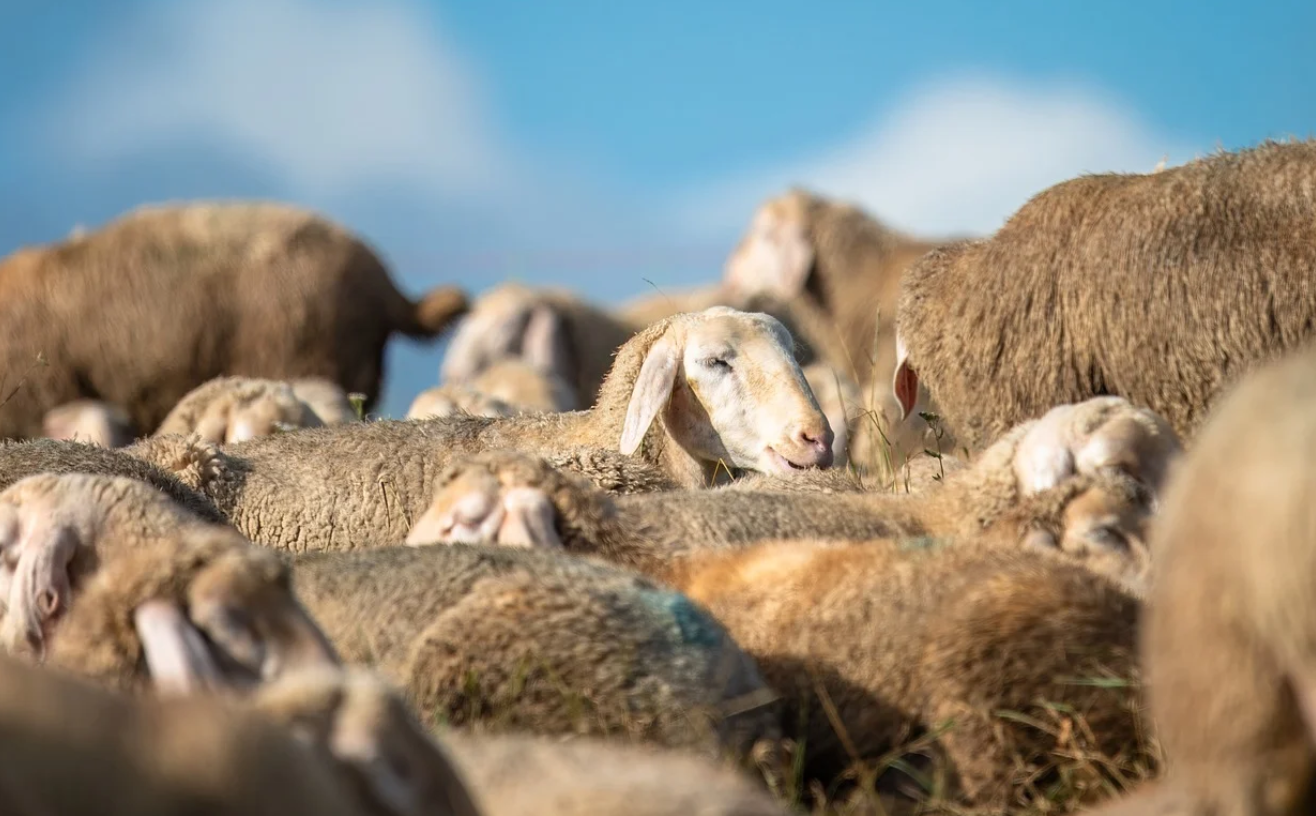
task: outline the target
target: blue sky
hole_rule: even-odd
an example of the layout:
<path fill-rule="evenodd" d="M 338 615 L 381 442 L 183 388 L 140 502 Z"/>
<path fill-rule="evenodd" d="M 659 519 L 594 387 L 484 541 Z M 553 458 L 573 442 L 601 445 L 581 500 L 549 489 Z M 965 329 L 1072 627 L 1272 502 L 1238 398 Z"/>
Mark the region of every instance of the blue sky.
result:
<path fill-rule="evenodd" d="M 796 181 L 859 202 L 894 226 L 925 233 L 990 232 L 1034 191 L 1082 171 L 1148 170 L 1164 155 L 1174 164 L 1222 145 L 1235 148 L 1268 137 L 1316 135 L 1316 3 L 1124 2 L 741 2 L 532 2 L 384 0 L 70 0 L 43 4 L 12 1 L 0 14 L 0 248 L 58 239 L 76 224 L 94 225 L 145 201 L 216 196 L 272 197 L 310 205 L 346 222 L 379 248 L 408 292 L 455 280 L 476 293 L 504 278 L 568 285 L 601 302 L 712 279 L 758 200 Z M 397 340 L 392 347 L 384 413 L 400 413 L 416 391 L 435 381 L 440 350 Z"/>

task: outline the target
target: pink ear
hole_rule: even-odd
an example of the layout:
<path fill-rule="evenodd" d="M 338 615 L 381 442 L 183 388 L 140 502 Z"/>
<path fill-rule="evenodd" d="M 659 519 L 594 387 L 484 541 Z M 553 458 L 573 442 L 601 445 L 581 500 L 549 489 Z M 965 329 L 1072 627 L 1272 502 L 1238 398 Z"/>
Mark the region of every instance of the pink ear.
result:
<path fill-rule="evenodd" d="M 893 381 L 893 393 L 902 411 L 900 419 L 904 419 L 912 413 L 918 398 L 918 374 L 908 362 L 908 350 L 898 330 L 895 338 L 896 348 L 896 365 Z"/>
<path fill-rule="evenodd" d="M 555 311 L 547 306 L 539 305 L 532 310 L 523 333 L 521 345 L 522 355 L 527 362 L 539 370 L 567 379 L 572 377 L 572 362 L 566 335 L 561 318 Z"/>
<path fill-rule="evenodd" d="M 194 628 L 176 604 L 162 600 L 152 600 L 139 605 L 133 612 L 134 626 L 140 640 L 150 676 L 157 691 L 167 694 L 186 694 L 222 687 L 222 676 L 200 633 Z"/>

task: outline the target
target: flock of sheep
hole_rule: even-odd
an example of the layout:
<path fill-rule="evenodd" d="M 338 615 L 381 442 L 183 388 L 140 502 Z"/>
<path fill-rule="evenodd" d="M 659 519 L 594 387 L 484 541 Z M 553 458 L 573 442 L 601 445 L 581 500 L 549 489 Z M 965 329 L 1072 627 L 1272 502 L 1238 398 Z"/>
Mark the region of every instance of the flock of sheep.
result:
<path fill-rule="evenodd" d="M 1316 812 L 1316 314 L 1316 141 L 1289 141 L 1212 155 L 1150 173 L 1079 176 L 1037 193 L 991 237 L 912 237 L 885 227 L 861 209 L 795 188 L 762 204 L 715 284 L 604 309 L 566 291 L 505 283 L 472 300 L 451 286 L 408 300 L 364 241 L 320 216 L 284 205 L 210 202 L 144 207 L 53 245 L 22 248 L 0 262 L 0 684 L 0 812 L 17 816 L 191 814 L 784 816 L 787 812 L 892 813 L 1296 814 Z M 433 338 L 455 326 L 437 385 L 417 395 L 405 420 L 374 418 L 389 337 Z"/>

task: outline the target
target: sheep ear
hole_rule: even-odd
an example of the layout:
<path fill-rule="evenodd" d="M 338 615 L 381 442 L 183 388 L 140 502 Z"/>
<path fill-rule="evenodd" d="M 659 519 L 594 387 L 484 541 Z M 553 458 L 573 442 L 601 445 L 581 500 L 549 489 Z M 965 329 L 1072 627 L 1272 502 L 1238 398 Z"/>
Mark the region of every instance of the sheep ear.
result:
<path fill-rule="evenodd" d="M 679 350 L 668 334 L 664 334 L 650 349 L 641 367 L 627 410 L 620 442 L 620 451 L 626 455 L 632 455 L 638 449 L 651 424 L 671 396 L 679 363 Z"/>
<path fill-rule="evenodd" d="M 44 624 L 67 606 L 71 590 L 68 569 L 79 542 L 75 530 L 70 526 L 47 519 L 37 524 L 18 544 L 20 556 L 10 586 L 5 627 L 5 641 L 15 645 L 20 637 L 39 648 L 44 648 Z"/>
<path fill-rule="evenodd" d="M 901 409 L 900 419 L 903 420 L 912 413 L 916 404 L 918 395 L 918 376 L 916 371 L 910 364 L 908 360 L 908 352 L 902 337 L 897 331 L 896 340 L 896 365 L 893 381 L 893 393 Z"/>
<path fill-rule="evenodd" d="M 165 694 L 189 694 L 208 688 L 216 688 L 222 685 L 222 676 L 200 633 L 193 627 L 176 604 L 161 600 L 152 600 L 139 605 L 133 612 L 134 626 L 141 644 L 151 679 L 158 692 Z"/>
<path fill-rule="evenodd" d="M 533 309 L 527 322 L 522 339 L 522 355 L 534 368 L 565 378 L 570 378 L 573 366 L 567 337 L 561 317 L 552 309 L 541 305 Z"/>

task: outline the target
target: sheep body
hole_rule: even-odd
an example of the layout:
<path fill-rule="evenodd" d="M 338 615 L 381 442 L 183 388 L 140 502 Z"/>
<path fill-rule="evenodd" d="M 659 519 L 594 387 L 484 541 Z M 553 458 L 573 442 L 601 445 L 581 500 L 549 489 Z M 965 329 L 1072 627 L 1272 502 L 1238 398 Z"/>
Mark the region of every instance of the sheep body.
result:
<path fill-rule="evenodd" d="M 0 810 L 11 816 L 174 816 L 205 813 L 217 816 L 365 816 L 348 805 L 331 771 L 277 726 L 209 698 L 126 698 L 56 671 L 27 666 L 0 655 Z"/>
<path fill-rule="evenodd" d="M 207 481 L 214 474 L 218 453 L 212 446 L 198 445 L 176 438 L 160 438 L 140 441 L 133 446 L 134 455 L 125 449 L 110 450 L 99 446 L 59 440 L 0 441 L 0 490 L 6 489 L 21 479 L 42 473 L 59 474 L 78 473 L 128 477 L 147 483 L 204 520 L 220 523 L 226 519 L 213 502 L 196 488 Z"/>
<path fill-rule="evenodd" d="M 873 760 L 954 718 L 954 727 L 937 738 L 967 800 L 1001 806 L 1016 799 L 1036 777 L 1077 747 L 1126 763 L 1148 754 L 1134 689 L 1067 684 L 1066 678 L 1136 680 L 1137 600 L 1079 566 L 1027 553 L 982 549 L 958 539 L 944 544 L 888 541 L 844 545 L 797 541 L 769 542 L 743 551 L 698 553 L 682 565 L 675 583 L 711 610 L 757 660 L 770 684 L 786 701 L 783 724 L 801 723 L 807 767 L 827 782 L 849 761 Z M 996 718 L 1001 709 L 1051 721 L 1052 733 Z M 1046 705 L 1070 706 L 1072 732 Z M 1027 769 L 1014 776 L 1014 759 L 1022 759 Z M 1070 734 L 1075 745 L 1053 737 L 1054 733 Z M 829 700 L 832 716 L 819 700 Z"/>
<path fill-rule="evenodd" d="M 1244 813 L 1274 816 L 1314 812 L 1316 804 L 1316 674 L 1313 670 L 1316 616 L 1310 580 L 1316 569 L 1316 528 L 1311 498 L 1316 482 L 1309 454 L 1316 442 L 1316 352 L 1308 348 L 1248 373 L 1215 405 L 1167 489 L 1161 514 L 1153 527 L 1154 581 L 1142 643 L 1150 713 L 1166 756 L 1167 774 L 1153 790 L 1112 806 L 1109 813 L 1136 813 L 1165 799 L 1176 799 L 1185 813 Z"/>
<path fill-rule="evenodd" d="M 685 753 L 583 738 L 561 741 L 515 735 L 471 734 L 455 729 L 443 731 L 440 739 L 463 774 L 487 816 L 516 816 L 532 812 L 546 816 L 785 816 L 789 811 L 737 772 Z"/>
<path fill-rule="evenodd" d="M 1120 395 L 1163 416 L 1180 436 L 1189 440 L 1216 397 L 1244 371 L 1312 338 L 1316 293 L 1316 140 L 1289 144 L 1269 143 L 1234 153 L 1224 153 L 1151 174 L 1105 174 L 1085 176 L 1059 183 L 1029 199 L 991 238 L 955 243 L 928 253 L 904 275 L 897 321 L 904 362 L 897 367 L 896 390 L 907 412 L 921 383 L 962 445 L 976 451 L 1013 424 L 1039 415 L 1051 407 L 1103 394 Z"/>
<path fill-rule="evenodd" d="M 797 478 L 808 486 L 785 488 L 761 477 L 727 489 L 670 491 L 612 498 L 535 456 L 513 451 L 489 451 L 453 465 L 436 481 L 437 492 L 406 538 L 414 546 L 443 541 L 485 541 L 498 516 L 516 517 L 520 509 L 506 505 L 512 490 L 535 491 L 554 518 L 548 535 L 568 551 L 599 556 L 664 580 L 677 561 L 697 550 L 742 547 L 765 539 L 814 538 L 857 541 L 892 537 L 986 535 L 1010 548 L 1034 542 L 1088 561 L 1102 561 L 1117 579 L 1139 592 L 1147 570 L 1145 550 L 1127 552 L 1128 558 L 1102 559 L 1103 549 L 1059 537 L 1066 508 L 1075 497 L 1095 489 L 1108 500 L 1092 511 L 1135 525 L 1148 518 L 1165 459 L 1177 453 L 1177 442 L 1146 414 L 1116 399 L 1056 409 L 1069 421 L 1032 421 L 1013 429 L 969 468 L 951 475 L 938 489 L 916 496 L 873 493 L 826 486 L 826 471 Z M 1057 433 L 1057 426 L 1073 431 L 1073 435 Z"/>
<path fill-rule="evenodd" d="M 147 484 L 131 478 L 76 473 L 59 475 L 45 473 L 27 477 L 0 492 L 0 549 L 5 557 L 0 572 L 4 588 L 4 646 L 118 688 L 192 688 L 200 684 L 230 685 L 256 679 L 270 679 L 299 666 L 336 666 L 338 662 L 331 646 L 289 589 L 289 570 L 273 551 L 253 546 L 230 526 L 204 521 Z"/>
<path fill-rule="evenodd" d="M 297 592 L 347 661 L 372 664 L 402 688 L 424 719 L 439 718 L 459 725 L 470 721 L 495 730 L 517 729 L 546 734 L 595 733 L 713 751 L 724 745 L 746 751 L 756 740 L 775 738 L 776 720 L 771 697 L 754 665 L 708 614 L 682 596 L 616 567 L 553 553 L 461 545 L 449 547 L 394 547 L 343 553 L 315 553 L 294 557 Z"/>
<path fill-rule="evenodd" d="M 723 451 L 733 467 L 782 468 L 772 457 L 829 464 L 831 431 L 795 361 L 784 347 L 780 324 L 767 317 L 719 310 L 675 318 L 647 329 L 622 348 L 600 401 L 590 411 L 526 415 L 498 419 L 458 416 L 427 420 L 383 421 L 297 430 L 227 446 L 219 475 L 193 487 L 203 490 L 245 535 L 262 544 L 295 550 L 359 548 L 401 542 L 432 499 L 437 476 L 448 462 L 488 449 L 513 448 L 548 455 L 562 466 L 590 476 L 602 489 L 631 493 L 674 485 L 695 486 L 729 474 L 707 451 Z M 739 368 L 726 371 L 703 360 L 703 347 L 722 349 L 726 338 L 735 341 Z M 700 400 L 696 387 L 712 390 Z M 701 358 L 683 364 L 681 355 Z M 142 443 L 125 450 L 138 453 Z"/>
<path fill-rule="evenodd" d="M 319 375 L 375 401 L 381 384 L 384 344 L 395 331 L 418 338 L 436 336 L 466 305 L 461 291 L 440 286 L 415 304 L 398 291 L 378 257 L 366 244 L 338 225 L 309 212 L 275 203 L 196 202 L 138 208 L 83 236 L 49 246 L 20 249 L 0 264 L 0 324 L 5 326 L 0 368 L 8 373 L 6 391 L 23 384 L 0 409 L 0 437 L 37 437 L 46 410 L 79 398 L 98 398 L 125 409 L 138 433 L 151 433 L 188 390 L 214 377 L 231 373 L 278 379 Z"/>

